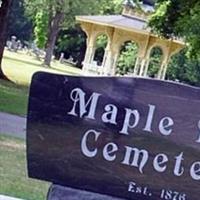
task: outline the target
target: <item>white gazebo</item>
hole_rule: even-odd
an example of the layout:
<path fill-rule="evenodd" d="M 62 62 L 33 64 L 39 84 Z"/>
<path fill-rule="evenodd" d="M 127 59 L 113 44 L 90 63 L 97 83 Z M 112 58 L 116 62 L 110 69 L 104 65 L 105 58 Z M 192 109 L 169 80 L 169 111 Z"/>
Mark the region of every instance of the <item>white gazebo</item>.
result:
<path fill-rule="evenodd" d="M 83 70 L 84 74 L 89 75 L 115 75 L 116 71 L 117 61 L 120 53 L 121 45 L 126 41 L 130 40 L 135 42 L 138 46 L 138 51 L 137 58 L 134 69 L 133 76 L 147 76 L 147 72 L 149 67 L 150 56 L 151 50 L 155 47 L 159 47 L 162 51 L 163 54 L 159 70 L 157 77 L 159 79 L 165 79 L 168 64 L 171 56 L 177 53 L 184 48 L 184 44 L 182 41 L 174 39 L 163 39 L 151 33 L 151 31 L 147 25 L 147 21 L 149 16 L 154 10 L 153 6 L 150 0 L 148 1 L 144 1 L 141 5 L 142 10 L 137 8 L 136 4 L 130 0 L 126 0 L 123 4 L 123 11 L 121 15 L 92 16 L 77 16 L 76 19 L 80 24 L 87 36 L 87 48 L 84 61 L 83 62 Z M 94 62 L 94 57 L 96 49 L 95 45 L 97 37 L 101 34 L 105 34 L 108 39 L 107 47 L 106 47 L 103 60 L 100 66 Z"/>

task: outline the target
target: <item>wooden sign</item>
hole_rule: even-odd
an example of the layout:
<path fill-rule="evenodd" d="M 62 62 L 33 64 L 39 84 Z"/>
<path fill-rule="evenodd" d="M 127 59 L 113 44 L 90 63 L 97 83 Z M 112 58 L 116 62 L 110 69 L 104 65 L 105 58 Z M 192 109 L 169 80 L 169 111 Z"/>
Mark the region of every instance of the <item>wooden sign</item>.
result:
<path fill-rule="evenodd" d="M 174 83 L 156 80 L 136 78 L 112 77 L 74 77 L 44 73 L 38 73 L 33 77 L 30 93 L 27 132 L 28 169 L 30 177 L 49 181 L 61 185 L 126 199 L 139 200 L 199 200 L 200 192 L 200 89 Z"/>

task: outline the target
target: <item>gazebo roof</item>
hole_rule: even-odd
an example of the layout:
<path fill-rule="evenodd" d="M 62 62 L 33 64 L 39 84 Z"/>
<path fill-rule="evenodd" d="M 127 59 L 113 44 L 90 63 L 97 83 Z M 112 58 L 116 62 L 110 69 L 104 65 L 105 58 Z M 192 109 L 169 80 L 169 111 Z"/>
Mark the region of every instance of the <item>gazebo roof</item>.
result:
<path fill-rule="evenodd" d="M 147 29 L 147 21 L 143 19 L 136 16 L 135 17 L 131 17 L 120 15 L 111 15 L 107 16 L 103 15 L 104 16 L 78 16 L 76 17 L 77 21 L 91 23 L 100 25 L 113 27 L 127 30 L 134 31 L 132 30 L 142 32 L 149 34 L 150 30 L 148 27 Z"/>
<path fill-rule="evenodd" d="M 145 34 L 149 34 L 151 31 L 147 24 L 147 18 L 148 14 L 153 12 L 154 10 L 154 6 L 153 8 L 154 2 L 156 0 L 146 0 L 140 1 L 142 12 L 137 12 L 137 7 L 133 0 L 125 0 L 122 4 L 124 8 L 121 15 L 112 15 L 92 16 L 77 16 L 76 19 L 77 21 L 100 25 L 110 27 L 121 29 L 123 29 L 127 31 L 132 31 L 141 33 Z"/>
<path fill-rule="evenodd" d="M 151 30 L 149 26 L 148 28 L 148 21 L 147 21 L 149 14 L 151 14 L 154 10 L 154 6 L 155 0 L 146 0 L 140 1 L 143 12 L 141 12 L 136 8 L 131 5 L 135 5 L 133 0 L 126 0 L 123 5 L 124 7 L 123 11 L 121 15 L 109 15 L 83 16 L 78 16 L 77 15 L 76 20 L 81 23 L 86 23 L 98 25 L 106 27 L 111 27 L 117 29 L 121 29 L 127 31 L 133 32 L 145 35 L 148 35 L 157 36 L 151 33 Z M 174 38 L 173 37 L 173 42 L 184 44 L 183 42 Z"/>
<path fill-rule="evenodd" d="M 94 24 L 104 26 L 116 28 L 121 29 L 127 31 L 136 32 L 148 35 L 150 34 L 153 35 L 151 32 L 151 30 L 148 26 L 148 21 L 143 18 L 136 16 L 131 16 L 131 17 L 123 15 L 97 15 L 95 16 L 76 16 L 76 19 L 78 22 L 82 22 Z M 182 40 L 175 38 L 173 38 L 173 41 L 182 45 L 184 45 L 184 43 Z"/>

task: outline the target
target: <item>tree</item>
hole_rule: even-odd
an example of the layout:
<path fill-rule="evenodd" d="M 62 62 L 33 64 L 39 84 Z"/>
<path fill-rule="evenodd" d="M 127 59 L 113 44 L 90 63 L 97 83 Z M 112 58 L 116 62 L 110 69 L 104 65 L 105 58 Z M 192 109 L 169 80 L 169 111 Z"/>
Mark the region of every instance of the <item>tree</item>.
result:
<path fill-rule="evenodd" d="M 192 60 L 188 58 L 187 53 L 187 49 L 185 49 L 178 53 L 178 54 L 173 56 L 169 64 L 167 72 L 167 79 L 173 80 L 185 83 L 196 86 L 200 87 L 200 61 L 196 60 Z"/>
<path fill-rule="evenodd" d="M 61 53 L 61 52 L 65 54 L 65 58 L 67 58 L 72 57 L 77 66 L 81 68 L 82 66 L 82 62 L 84 58 L 85 55 L 86 45 L 87 36 L 86 35 L 80 27 L 80 26 L 76 25 L 60 31 L 56 44 L 55 51 L 56 58 L 57 56 L 58 58 Z M 98 9 L 95 14 L 107 15 L 108 14 L 116 14 L 120 13 L 122 8 L 121 4 L 122 4 L 123 0 L 112 0 L 114 1 L 101 0 L 101 2 L 98 6 Z M 104 54 L 105 44 L 105 42 L 106 41 L 102 40 L 97 42 L 101 44 L 97 44 L 102 48 L 96 47 L 100 49 L 99 53 L 98 51 L 96 56 L 102 59 L 102 54 Z"/>
<path fill-rule="evenodd" d="M 35 19 L 35 25 L 34 32 L 35 38 L 35 42 L 37 46 L 38 47 L 42 49 L 44 48 L 47 41 L 47 36 L 46 31 L 48 27 L 48 15 L 47 13 L 43 11 L 40 11 L 36 14 Z"/>
<path fill-rule="evenodd" d="M 19 40 L 24 41 L 30 41 L 32 38 L 32 24 L 31 20 L 27 17 L 25 13 L 24 0 L 12 0 L 12 6 L 11 6 L 8 20 L 7 39 L 10 39 L 12 35 L 16 36 Z"/>
<path fill-rule="evenodd" d="M 156 8 L 156 12 L 152 15 L 150 20 L 149 23 L 153 31 L 167 38 L 172 37 L 176 37 L 183 38 L 189 46 L 188 50 L 189 48 L 190 57 L 198 59 L 200 58 L 200 28 L 199 24 L 200 18 L 200 5 L 199 0 L 183 0 L 185 1 L 179 0 L 157 0 Z"/>
<path fill-rule="evenodd" d="M 6 31 L 7 33 L 6 29 L 7 31 L 7 25 L 9 13 L 12 1 L 13 0 L 2 0 L 0 10 L 0 78 L 5 78 L 5 77 L 2 70 L 2 61 L 4 49 L 6 41 L 7 36 Z"/>
<path fill-rule="evenodd" d="M 162 50 L 158 47 L 154 47 L 154 49 L 153 47 L 150 53 L 149 64 L 149 65 L 148 69 L 147 74 L 149 77 L 156 77 L 158 75 L 160 66 L 161 66 L 161 62 L 163 54 Z"/>
<path fill-rule="evenodd" d="M 44 62 L 45 65 L 50 66 L 50 64 L 54 49 L 56 41 L 58 35 L 60 30 L 64 28 L 64 27 L 67 28 L 75 22 L 74 17 L 77 14 L 86 14 L 91 13 L 91 14 L 95 12 L 97 7 L 100 0 L 96 1 L 90 0 L 81 0 L 83 1 L 77 0 L 38 0 L 32 1 L 26 0 L 26 6 L 28 10 L 29 14 L 30 12 L 32 16 L 35 16 L 37 12 L 42 11 L 47 13 L 48 17 L 48 26 L 46 31 L 47 35 L 47 41 L 45 46 L 46 48 L 46 54 Z"/>
<path fill-rule="evenodd" d="M 101 3 L 99 10 L 99 12 L 101 15 L 105 15 L 120 14 L 122 10 L 122 4 L 124 0 L 114 0 L 110 1 L 106 0 L 102 0 Z"/>
<path fill-rule="evenodd" d="M 138 52 L 138 48 L 137 44 L 132 41 L 128 41 L 123 44 L 125 45 L 122 45 L 119 58 L 118 60 L 117 69 L 117 73 L 121 75 L 124 75 L 128 73 L 133 73 L 135 64 L 136 62 Z"/>
<path fill-rule="evenodd" d="M 58 59 L 60 57 L 61 53 L 64 53 L 66 59 L 68 59 L 71 57 L 72 57 L 74 62 L 75 62 L 77 67 L 81 68 L 82 66 L 82 62 L 84 58 L 86 49 L 86 41 L 87 37 L 85 33 L 80 27 L 80 26 L 77 25 L 77 26 L 69 28 L 66 30 L 61 30 L 58 37 L 56 44 L 55 51 L 55 55 Z"/>

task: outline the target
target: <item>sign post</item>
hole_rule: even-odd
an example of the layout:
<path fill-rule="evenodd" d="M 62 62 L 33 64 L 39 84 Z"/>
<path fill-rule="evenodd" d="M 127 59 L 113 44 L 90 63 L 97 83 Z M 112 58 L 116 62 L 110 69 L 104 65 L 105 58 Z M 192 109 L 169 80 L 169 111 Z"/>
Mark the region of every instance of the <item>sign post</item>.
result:
<path fill-rule="evenodd" d="M 30 177 L 48 181 L 61 186 L 73 188 L 82 191 L 86 191 L 123 199 L 140 200 L 199 200 L 200 190 L 200 89 L 164 81 L 136 78 L 114 77 L 74 77 L 44 73 L 37 73 L 33 79 L 30 92 L 27 133 L 28 172 Z"/>

